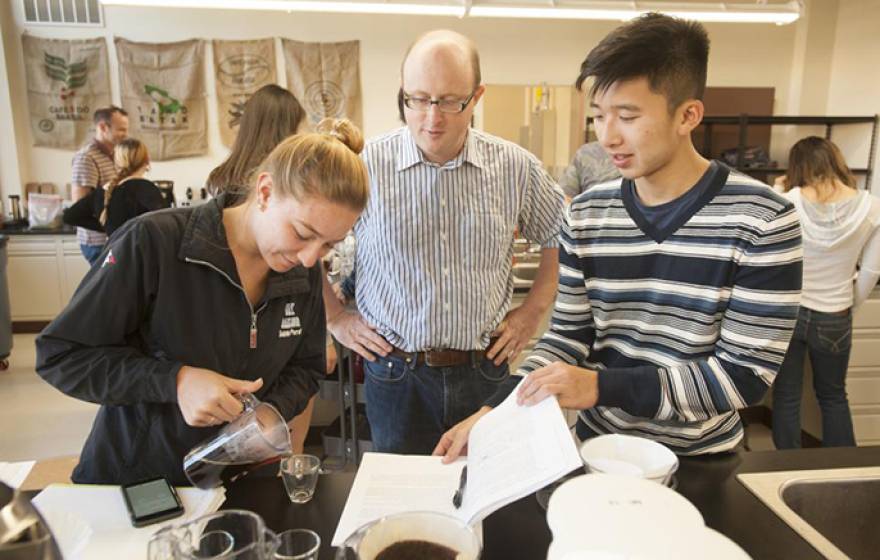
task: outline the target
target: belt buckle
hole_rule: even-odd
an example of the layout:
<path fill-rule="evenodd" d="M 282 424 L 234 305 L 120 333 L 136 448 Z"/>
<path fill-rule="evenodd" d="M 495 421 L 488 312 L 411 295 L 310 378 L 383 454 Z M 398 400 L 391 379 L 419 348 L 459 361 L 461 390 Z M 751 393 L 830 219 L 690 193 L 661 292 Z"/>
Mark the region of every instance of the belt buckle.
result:
<path fill-rule="evenodd" d="M 443 364 L 440 364 L 434 361 L 431 357 L 435 355 L 435 350 L 428 348 L 423 351 L 425 365 L 429 367 L 444 367 Z"/>

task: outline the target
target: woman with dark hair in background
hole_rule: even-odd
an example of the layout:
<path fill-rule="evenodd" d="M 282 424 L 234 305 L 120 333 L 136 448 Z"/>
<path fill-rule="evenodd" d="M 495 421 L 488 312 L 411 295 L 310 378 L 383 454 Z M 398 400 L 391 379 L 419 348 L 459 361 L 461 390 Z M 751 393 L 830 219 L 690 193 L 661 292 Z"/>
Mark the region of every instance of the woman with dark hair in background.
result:
<path fill-rule="evenodd" d="M 240 118 L 238 131 L 230 153 L 226 160 L 211 172 L 206 182 L 206 187 L 213 197 L 223 192 L 231 203 L 247 197 L 250 175 L 270 152 L 287 137 L 296 133 L 305 119 L 306 113 L 294 95 L 286 89 L 274 84 L 269 84 L 256 91 L 245 104 Z M 313 396 L 304 411 L 290 422 L 293 453 L 302 453 L 314 406 Z M 331 343 L 327 348 L 326 369 L 328 373 L 334 369 L 336 362 L 335 348 Z"/>
<path fill-rule="evenodd" d="M 235 140 L 228 158 L 209 174 L 206 184 L 207 191 L 213 196 L 226 192 L 229 201 L 246 196 L 249 176 L 272 150 L 284 139 L 297 132 L 306 116 L 304 109 L 292 93 L 286 89 L 274 84 L 269 84 L 256 91 L 248 100 L 244 106 Z"/>
<path fill-rule="evenodd" d="M 822 415 L 822 438 L 824 446 L 854 446 L 855 441 L 845 382 L 851 347 L 852 313 L 868 296 L 880 277 L 880 199 L 856 188 L 856 182 L 838 147 L 826 139 L 814 136 L 802 139 L 791 148 L 787 173 L 779 182 L 797 209 L 801 220 L 804 251 L 802 301 L 794 334 L 773 388 L 773 438 L 777 449 L 801 447 L 800 407 L 803 379 L 804 357 L 809 353 L 813 374 L 813 384 Z"/>
<path fill-rule="evenodd" d="M 137 139 L 127 137 L 114 146 L 114 163 L 117 173 L 111 181 L 95 189 L 87 196 L 79 200 L 64 213 L 64 221 L 72 225 L 76 225 L 99 231 L 106 231 L 107 235 L 111 235 L 127 221 L 142 214 L 168 207 L 156 185 L 144 177 L 150 166 L 149 154 L 145 145 Z"/>

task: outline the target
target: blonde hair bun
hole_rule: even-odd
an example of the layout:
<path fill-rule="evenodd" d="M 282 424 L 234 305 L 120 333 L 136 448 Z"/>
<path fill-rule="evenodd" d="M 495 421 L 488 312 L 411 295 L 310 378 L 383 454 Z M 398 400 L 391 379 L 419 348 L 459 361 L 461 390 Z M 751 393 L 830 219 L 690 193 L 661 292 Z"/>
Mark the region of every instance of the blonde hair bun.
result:
<path fill-rule="evenodd" d="M 269 154 L 256 171 L 255 177 L 264 171 L 273 177 L 274 186 L 279 193 L 293 196 L 300 201 L 309 196 L 317 196 L 360 212 L 366 206 L 369 190 L 369 181 L 365 164 L 358 155 L 364 144 L 360 131 L 350 121 L 343 119 L 323 119 L 316 128 L 316 132 L 295 134 L 285 139 Z"/>
<path fill-rule="evenodd" d="M 356 154 L 360 153 L 364 146 L 364 141 L 361 131 L 349 120 L 344 118 L 340 119 L 327 117 L 321 120 L 316 127 L 316 132 L 334 137 L 344 144 Z"/>

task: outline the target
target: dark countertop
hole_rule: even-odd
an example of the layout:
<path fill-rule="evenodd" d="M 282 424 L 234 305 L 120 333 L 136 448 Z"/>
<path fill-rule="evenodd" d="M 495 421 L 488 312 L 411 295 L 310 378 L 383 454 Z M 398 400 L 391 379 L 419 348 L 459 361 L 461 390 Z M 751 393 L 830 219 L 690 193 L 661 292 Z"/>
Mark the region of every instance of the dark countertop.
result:
<path fill-rule="evenodd" d="M 815 550 L 735 478 L 737 473 L 867 466 L 880 465 L 880 447 L 817 449 L 759 452 L 744 452 L 715 457 L 683 458 L 677 475 L 679 492 L 691 501 L 701 512 L 707 524 L 732 539 L 755 559 L 822 559 Z M 256 473 L 228 487 L 224 508 L 245 508 L 261 514 L 271 529 L 279 531 L 291 528 L 308 527 L 318 532 L 322 539 L 321 557 L 333 558 L 330 543 L 355 473 L 338 473 L 322 475 L 314 499 L 306 505 L 291 505 L 279 478 Z M 484 522 L 484 545 L 483 560 L 510 559 L 544 559 L 551 539 L 544 512 L 532 494 L 490 515 Z M 584 512 L 584 522 L 589 523 L 589 512 Z"/>
<path fill-rule="evenodd" d="M 15 222 L 8 221 L 0 224 L 0 234 L 5 235 L 76 235 L 76 228 L 65 224 L 58 228 L 51 229 L 45 228 L 39 228 L 31 229 L 27 221 Z"/>

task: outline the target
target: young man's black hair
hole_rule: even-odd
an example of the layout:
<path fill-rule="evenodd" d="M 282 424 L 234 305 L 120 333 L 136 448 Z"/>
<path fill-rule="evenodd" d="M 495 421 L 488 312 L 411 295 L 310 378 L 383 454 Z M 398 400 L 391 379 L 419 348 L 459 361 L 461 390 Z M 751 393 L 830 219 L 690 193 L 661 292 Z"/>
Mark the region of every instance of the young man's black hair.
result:
<path fill-rule="evenodd" d="M 648 13 L 612 31 L 590 52 L 582 64 L 576 85 L 580 90 L 586 78 L 595 77 L 594 82 L 590 89 L 590 96 L 606 91 L 611 85 L 619 82 L 643 77 L 647 79 L 653 92 L 662 94 L 667 98 L 671 112 L 687 99 L 702 99 L 706 83 L 709 42 L 708 34 L 700 23 L 676 18 L 657 13 Z"/>

